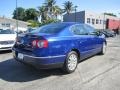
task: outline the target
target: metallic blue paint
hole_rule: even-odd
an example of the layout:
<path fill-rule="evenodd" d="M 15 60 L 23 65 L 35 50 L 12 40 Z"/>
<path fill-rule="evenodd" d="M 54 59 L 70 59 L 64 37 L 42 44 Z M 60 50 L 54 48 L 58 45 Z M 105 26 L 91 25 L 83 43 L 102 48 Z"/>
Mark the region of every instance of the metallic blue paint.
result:
<path fill-rule="evenodd" d="M 55 64 L 62 63 L 64 64 L 66 57 L 69 52 L 74 49 L 78 50 L 80 54 L 80 60 L 84 59 L 88 57 L 96 54 L 100 52 L 102 48 L 103 42 L 106 42 L 105 38 L 99 35 L 100 36 L 96 35 L 75 35 L 70 31 L 71 27 L 80 23 L 68 22 L 64 23 L 61 24 L 67 24 L 67 27 L 66 27 L 58 33 L 56 34 L 49 34 L 35 33 L 31 33 L 26 35 L 22 37 L 19 37 L 21 41 L 22 41 L 24 45 L 31 45 L 31 43 L 34 39 L 38 38 L 36 39 L 44 40 L 42 39 L 48 40 L 48 47 L 46 48 L 34 48 L 30 47 L 28 48 L 16 47 L 14 44 L 13 50 L 16 51 L 16 56 L 17 58 L 17 53 L 22 53 L 30 58 L 31 57 L 35 59 L 36 59 L 36 57 L 40 60 L 39 64 Z M 88 25 L 82 24 L 79 25 L 86 26 Z M 36 36 L 33 38 L 31 38 L 31 36 Z M 24 60 L 23 61 L 24 63 Z"/>

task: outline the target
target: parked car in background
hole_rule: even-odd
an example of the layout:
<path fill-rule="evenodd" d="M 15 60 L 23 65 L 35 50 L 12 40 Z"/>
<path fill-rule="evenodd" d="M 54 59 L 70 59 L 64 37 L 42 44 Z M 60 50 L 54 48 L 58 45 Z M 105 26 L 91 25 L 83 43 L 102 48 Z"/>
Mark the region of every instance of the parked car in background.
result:
<path fill-rule="evenodd" d="M 37 30 L 34 28 L 30 28 L 25 32 L 28 33 L 29 33 L 33 31 L 33 30 Z"/>
<path fill-rule="evenodd" d="M 109 37 L 115 37 L 116 35 L 116 33 L 114 31 L 110 30 L 104 30 L 99 32 L 103 34 L 106 35 L 104 36 L 108 38 Z"/>
<path fill-rule="evenodd" d="M 70 73 L 74 72 L 78 64 L 78 62 L 93 55 L 100 53 L 100 54 L 104 54 L 106 50 L 106 39 L 97 32 L 91 27 L 85 24 L 75 23 L 65 22 L 67 23 L 56 23 L 43 26 L 38 29 L 31 32 L 22 37 L 18 37 L 16 42 L 12 50 L 13 50 L 13 55 L 16 60 L 20 62 L 32 65 L 38 68 L 44 69 L 55 68 L 62 68 L 65 72 Z"/>
<path fill-rule="evenodd" d="M 3 50 L 10 50 L 13 46 L 15 42 L 16 37 L 16 33 L 12 30 L 7 29 L 7 30 L 0 29 L 0 51 Z"/>

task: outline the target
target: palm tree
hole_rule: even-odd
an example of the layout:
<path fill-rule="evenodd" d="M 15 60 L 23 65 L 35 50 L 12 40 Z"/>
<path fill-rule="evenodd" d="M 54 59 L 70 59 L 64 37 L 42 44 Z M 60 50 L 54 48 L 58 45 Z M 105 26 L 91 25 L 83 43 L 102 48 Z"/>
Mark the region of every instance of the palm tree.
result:
<path fill-rule="evenodd" d="M 38 7 L 39 13 L 40 18 L 41 16 L 41 21 L 47 20 L 48 16 L 47 15 L 48 8 L 47 10 L 46 6 L 40 6 L 42 7 Z"/>
<path fill-rule="evenodd" d="M 56 1 L 54 0 L 46 0 L 44 4 L 45 4 L 45 5 L 48 10 L 48 15 L 49 13 L 51 17 L 52 16 L 53 10 L 54 5 L 55 7 Z"/>
<path fill-rule="evenodd" d="M 68 15 L 69 14 L 73 11 L 74 7 L 73 8 L 73 3 L 69 1 L 66 1 L 64 4 L 64 9 L 63 9 L 65 14 L 65 11 Z"/>
<path fill-rule="evenodd" d="M 58 6 L 57 5 L 53 7 L 53 13 L 55 17 L 56 20 L 59 14 L 60 16 L 62 13 L 62 9 Z"/>

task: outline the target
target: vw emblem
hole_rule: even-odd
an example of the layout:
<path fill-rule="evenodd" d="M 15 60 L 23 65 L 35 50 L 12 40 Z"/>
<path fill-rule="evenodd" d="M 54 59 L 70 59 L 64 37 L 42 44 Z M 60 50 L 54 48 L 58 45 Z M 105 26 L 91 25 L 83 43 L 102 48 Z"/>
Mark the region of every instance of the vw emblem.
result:
<path fill-rule="evenodd" d="M 21 41 L 21 44 L 25 43 L 24 42 L 23 38 Z"/>

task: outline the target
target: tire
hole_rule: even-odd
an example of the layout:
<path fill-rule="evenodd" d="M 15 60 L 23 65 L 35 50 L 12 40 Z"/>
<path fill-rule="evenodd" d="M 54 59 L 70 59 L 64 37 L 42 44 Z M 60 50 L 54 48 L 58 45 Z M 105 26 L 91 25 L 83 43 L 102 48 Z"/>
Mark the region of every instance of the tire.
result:
<path fill-rule="evenodd" d="M 101 50 L 100 54 L 103 55 L 106 53 L 106 48 L 107 46 L 105 42 L 103 42 L 102 50 Z"/>
<path fill-rule="evenodd" d="M 62 68 L 64 72 L 69 74 L 70 73 L 74 72 L 77 67 L 78 63 L 78 55 L 75 51 L 71 51 L 67 56 L 67 57 L 64 64 L 63 68 Z"/>

